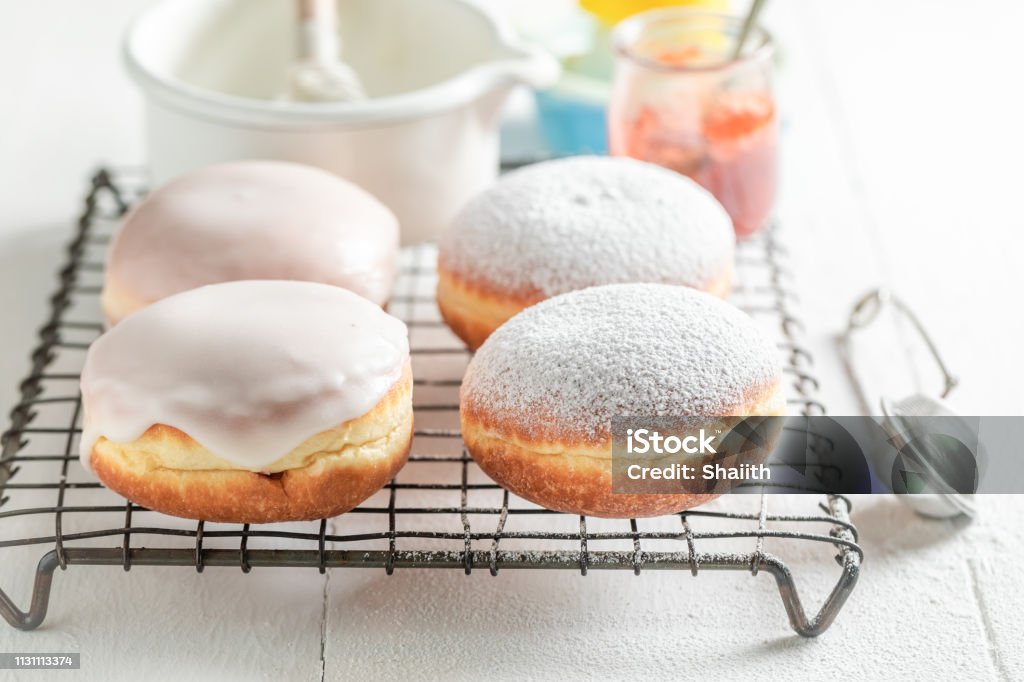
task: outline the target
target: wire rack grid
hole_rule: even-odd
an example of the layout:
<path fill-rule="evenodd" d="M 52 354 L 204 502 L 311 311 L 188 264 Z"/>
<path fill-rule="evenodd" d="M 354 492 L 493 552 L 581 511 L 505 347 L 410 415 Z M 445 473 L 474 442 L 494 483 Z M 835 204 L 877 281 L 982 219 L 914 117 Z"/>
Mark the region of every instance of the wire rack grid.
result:
<path fill-rule="evenodd" d="M 465 450 L 458 429 L 458 386 L 469 354 L 440 320 L 432 295 L 436 274 L 432 246 L 403 251 L 401 273 L 390 310 L 409 324 L 414 367 L 416 428 L 409 464 L 383 490 L 348 514 L 315 522 L 250 526 L 186 521 L 151 512 L 108 491 L 84 472 L 76 457 L 81 415 L 78 378 L 86 349 L 102 331 L 98 304 L 106 247 L 121 215 L 143 192 L 141 172 L 101 170 L 95 174 L 51 302 L 51 315 L 42 330 L 0 451 L 0 555 L 41 549 L 28 610 L 24 612 L 0 589 L 0 613 L 14 628 L 35 629 L 45 619 L 54 570 L 77 565 L 141 566 L 232 567 L 248 573 L 253 567 L 382 568 L 389 574 L 400 568 L 484 569 L 496 576 L 501 569 L 572 569 L 584 575 L 595 569 L 657 570 L 724 571 L 767 572 L 774 577 L 793 630 L 808 637 L 827 630 L 856 584 L 863 555 L 849 516 L 850 502 L 841 496 L 801 496 L 802 513 L 772 513 L 772 495 L 744 496 L 758 505 L 742 513 L 717 504 L 657 519 L 605 520 L 550 512 L 508 493 L 484 476 Z M 738 248 L 734 301 L 776 335 L 788 378 L 790 411 L 803 415 L 823 414 L 810 354 L 798 343 L 803 330 L 793 311 L 795 300 L 776 230 L 770 227 Z M 817 613 L 805 612 L 789 564 L 765 545 L 778 542 L 782 548 L 817 546 L 834 556 L 840 567 L 837 581 Z"/>

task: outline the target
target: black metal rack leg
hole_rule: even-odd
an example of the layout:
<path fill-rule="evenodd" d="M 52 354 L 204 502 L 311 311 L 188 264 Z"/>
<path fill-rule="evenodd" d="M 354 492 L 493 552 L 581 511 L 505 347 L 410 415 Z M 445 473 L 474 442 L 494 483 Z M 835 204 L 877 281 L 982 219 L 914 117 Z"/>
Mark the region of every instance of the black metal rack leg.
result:
<path fill-rule="evenodd" d="M 41 625 L 47 614 L 54 571 L 60 564 L 56 550 L 51 550 L 42 557 L 37 566 L 30 606 L 27 612 L 21 611 L 2 589 L 0 592 L 0 613 L 11 626 L 23 630 L 34 630 Z"/>
<path fill-rule="evenodd" d="M 790 569 L 783 563 L 773 557 L 765 557 L 760 566 L 774 576 L 792 628 L 800 635 L 806 637 L 815 637 L 827 630 L 841 609 L 856 584 L 859 574 L 859 561 L 854 560 L 852 555 L 847 555 L 842 576 L 816 615 L 809 620 L 803 607 Z"/>
<path fill-rule="evenodd" d="M 814 618 L 808 619 L 802 605 L 791 571 L 784 563 L 773 557 L 769 557 L 760 564 L 774 576 L 792 627 L 797 633 L 805 637 L 816 637 L 829 628 L 855 587 L 859 577 L 862 555 L 847 545 L 840 545 L 836 558 L 843 570 L 837 583 Z M 838 521 L 849 522 L 850 505 L 847 500 L 839 496 L 829 496 L 827 504 L 823 507 Z M 856 537 L 850 529 L 842 525 L 834 525 L 832 532 L 832 536 L 849 543 L 856 543 Z"/>

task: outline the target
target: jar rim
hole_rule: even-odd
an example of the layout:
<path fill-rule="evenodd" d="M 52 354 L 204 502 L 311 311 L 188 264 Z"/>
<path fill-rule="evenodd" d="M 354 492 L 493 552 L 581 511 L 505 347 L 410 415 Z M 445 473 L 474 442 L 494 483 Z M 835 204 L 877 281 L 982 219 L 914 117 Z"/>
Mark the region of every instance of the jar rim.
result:
<path fill-rule="evenodd" d="M 751 63 L 770 58 L 774 50 L 774 41 L 771 33 L 760 24 L 753 26 L 744 52 L 737 57 L 727 56 L 723 59 L 710 62 L 690 64 L 670 64 L 638 53 L 634 46 L 647 30 L 656 25 L 679 21 L 708 20 L 719 22 L 726 29 L 721 32 L 726 35 L 737 36 L 741 31 L 744 18 L 736 15 L 682 7 L 669 7 L 650 10 L 633 15 L 615 26 L 612 33 L 612 46 L 615 53 L 644 67 L 668 73 L 704 73 L 722 71 L 746 63 Z M 695 27 L 695 31 L 702 29 Z"/>

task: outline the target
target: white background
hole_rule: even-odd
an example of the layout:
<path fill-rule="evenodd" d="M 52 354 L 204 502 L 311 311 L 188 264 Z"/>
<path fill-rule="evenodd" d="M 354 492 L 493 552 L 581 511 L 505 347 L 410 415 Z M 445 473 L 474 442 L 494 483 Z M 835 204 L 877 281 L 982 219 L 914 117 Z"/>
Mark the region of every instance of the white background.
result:
<path fill-rule="evenodd" d="M 82 651 L 80 679 L 187 678 L 344 679 L 388 674 L 448 677 L 749 678 L 928 678 L 1011 679 L 1024 677 L 1022 632 L 1024 531 L 1017 498 L 986 497 L 980 519 L 969 527 L 922 521 L 892 500 L 862 501 L 855 515 L 868 555 L 860 585 L 834 627 L 817 641 L 792 636 L 768 576 L 608 575 L 541 574 L 430 572 L 333 571 L 329 581 L 286 571 L 192 573 L 167 569 L 74 568 L 57 574 L 49 619 L 37 633 L 19 633 L 0 623 L 0 651 Z M 853 300 L 870 286 L 891 285 L 917 309 L 962 381 L 951 402 L 970 414 L 1021 414 L 1024 267 L 1024 218 L 1021 213 L 1024 103 L 1019 92 L 1024 5 L 1012 2 L 867 1 L 843 3 L 777 0 L 766 17 L 783 47 L 780 94 L 786 120 L 781 210 L 826 402 L 835 414 L 861 410 L 836 355 L 834 342 Z M 119 64 L 119 39 L 125 22 L 148 3 L 128 0 L 2 0 L 0 12 L 0 407 L 12 405 L 70 229 L 91 171 L 100 163 L 143 163 L 140 101 Z M 862 372 L 875 391 L 936 390 L 938 377 L 906 330 L 886 325 L 864 342 Z M 0 587 L 26 606 L 32 564 L 9 561 L 0 553 Z"/>

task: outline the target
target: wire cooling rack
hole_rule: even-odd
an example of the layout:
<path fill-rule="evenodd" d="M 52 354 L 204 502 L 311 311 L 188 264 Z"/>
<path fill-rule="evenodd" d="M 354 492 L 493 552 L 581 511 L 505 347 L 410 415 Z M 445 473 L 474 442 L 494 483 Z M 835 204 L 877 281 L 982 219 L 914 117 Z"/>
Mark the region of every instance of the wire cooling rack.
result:
<path fill-rule="evenodd" d="M 458 429 L 458 388 L 469 354 L 440 320 L 433 298 L 435 251 L 429 246 L 404 251 L 400 277 L 390 310 L 409 324 L 415 378 L 415 435 L 409 463 L 382 491 L 348 514 L 315 522 L 249 526 L 186 521 L 158 514 L 124 500 L 87 476 L 77 460 L 81 413 L 77 382 L 86 349 L 102 329 L 98 304 L 106 247 L 121 215 L 144 192 L 139 172 L 100 170 L 94 177 L 51 302 L 51 316 L 44 326 L 8 430 L 3 434 L 0 458 L 0 566 L 38 559 L 29 609 L 24 612 L 0 590 L 0 613 L 14 628 L 35 629 L 45 620 L 54 570 L 79 565 L 137 566 L 232 567 L 245 573 L 256 567 L 363 568 L 444 568 L 497 573 L 504 569 L 630 570 L 678 569 L 696 576 L 705 571 L 766 572 L 774 576 L 792 627 L 803 636 L 815 636 L 829 627 L 855 585 L 863 555 L 849 517 L 850 503 L 841 496 L 732 495 L 688 512 L 653 519 L 605 520 L 550 512 L 508 493 L 488 479 L 466 453 Z M 739 245 L 734 301 L 775 334 L 788 378 L 790 412 L 811 415 L 824 413 L 808 352 L 797 343 L 803 329 L 792 311 L 795 301 L 774 227 Z M 803 557 L 811 550 L 820 550 L 827 571 L 832 555 L 839 564 L 837 581 L 815 615 L 806 615 L 784 552 Z M 779 500 L 802 505 L 797 514 L 772 511 Z M 736 511 L 742 501 L 751 509 Z"/>

